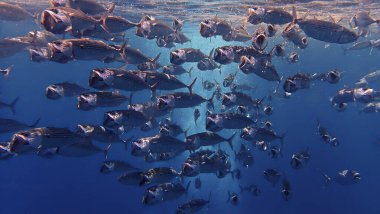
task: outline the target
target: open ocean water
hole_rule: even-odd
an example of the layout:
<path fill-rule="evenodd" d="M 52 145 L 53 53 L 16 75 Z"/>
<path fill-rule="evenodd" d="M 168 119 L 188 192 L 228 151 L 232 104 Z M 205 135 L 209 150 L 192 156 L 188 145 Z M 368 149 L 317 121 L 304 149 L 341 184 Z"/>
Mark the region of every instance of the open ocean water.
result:
<path fill-rule="evenodd" d="M 343 49 L 353 44 L 330 44 L 310 38 L 306 49 L 295 48 L 291 43 L 286 45 L 286 56 L 282 57 L 273 57 L 272 62 L 282 79 L 278 91 L 283 92 L 282 86 L 285 79 L 298 73 L 322 73 L 337 69 L 342 72 L 341 80 L 336 84 L 314 81 L 310 88 L 297 91 L 287 98 L 274 93 L 279 83 L 266 81 L 254 74 L 245 75 L 234 63 L 221 66 L 221 75 L 217 68 L 213 71 L 199 71 L 195 63 L 186 63 L 182 66 L 187 69 L 194 67 L 191 76 L 184 74 L 176 77 L 187 84 L 198 78 L 192 91 L 206 98 L 211 97 L 215 89 L 208 91 L 203 88 L 201 82 L 207 80 L 221 84 L 226 76 L 237 72 L 235 83 L 249 85 L 255 88 L 244 92 L 255 98 L 265 98 L 261 107 L 272 106 L 274 112 L 270 116 L 260 115 L 256 126 L 267 120 L 271 121 L 276 132 L 285 135 L 282 147 L 282 155 L 277 159 L 271 159 L 266 151 L 261 151 L 251 142 L 239 138 L 241 130 L 223 130 L 217 133 L 227 138 L 237 132 L 233 141 L 234 151 L 226 143 L 206 148 L 214 150 L 220 149 L 228 153 L 232 169 L 241 169 L 241 179 L 234 178 L 229 174 L 219 179 L 214 173 L 203 173 L 195 177 L 183 177 L 172 181 L 182 183 L 184 187 L 191 181 L 190 186 L 186 193 L 174 200 L 165 201 L 152 205 L 143 205 L 142 200 L 145 190 L 154 184 L 143 186 L 123 185 L 116 179 L 122 172 L 103 174 L 98 171 L 105 158 L 102 153 L 84 157 L 63 157 L 58 154 L 51 158 L 40 157 L 34 153 L 14 155 L 11 159 L 0 160 L 0 214 L 39 213 L 175 213 L 177 206 L 195 198 L 208 199 L 211 194 L 210 202 L 198 213 L 283 213 L 287 214 L 302 213 L 358 213 L 373 214 L 380 213 L 378 198 L 380 191 L 380 171 L 378 165 L 380 161 L 380 113 L 359 113 L 365 104 L 358 102 L 348 103 L 348 108 L 341 112 L 332 107 L 330 100 L 340 89 L 355 89 L 355 83 L 366 74 L 380 69 L 380 49 L 370 48 L 344 53 Z M 77 110 L 77 97 L 66 97 L 56 100 L 46 99 L 45 90 L 48 85 L 68 81 L 96 91 L 88 85 L 90 71 L 95 68 L 118 68 L 125 64 L 116 62 L 106 64 L 99 61 L 89 61 L 73 60 L 65 64 L 48 61 L 39 63 L 31 61 L 28 51 L 21 51 L 13 56 L 0 58 L 0 69 L 14 65 L 8 79 L 0 74 L 0 102 L 9 103 L 19 96 L 14 115 L 8 108 L 0 108 L 0 118 L 9 118 L 29 124 L 41 119 L 36 127 L 53 127 L 66 128 L 75 131 L 77 124 L 102 124 L 104 113 L 111 110 L 126 109 L 128 102 L 116 107 L 99 108 L 89 111 Z M 199 32 L 199 22 L 217 15 L 219 19 L 231 20 L 233 26 L 239 26 L 249 6 L 254 6 L 255 2 L 225 1 L 119 1 L 114 13 L 137 23 L 143 15 L 149 14 L 170 24 L 173 17 L 178 17 L 184 21 L 182 32 L 192 41 L 177 45 L 171 49 L 157 47 L 156 41 L 136 36 L 134 28 L 125 31 L 129 46 L 137 49 L 152 58 L 161 53 L 159 60 L 160 65 L 170 64 L 170 51 L 189 47 L 202 50 L 207 55 L 214 48 L 229 45 L 251 46 L 251 42 L 226 42 L 221 37 L 203 38 Z M 347 26 L 350 18 L 359 10 L 370 11 L 373 18 L 380 18 L 377 2 L 335 1 L 320 1 L 316 3 L 295 3 L 296 7 L 303 11 L 310 11 L 308 18 L 317 16 L 329 21 L 328 14 L 343 18 L 340 24 Z M 107 154 L 109 160 L 123 160 L 142 170 L 161 166 L 172 167 L 179 171 L 190 152 L 186 151 L 173 159 L 161 162 L 147 163 L 140 157 L 131 156 L 131 146 L 126 149 L 124 145 L 114 143 Z M 206 118 L 207 106 L 204 102 L 199 107 L 201 114 L 195 127 L 193 115 L 194 108 L 174 109 L 169 115 L 175 123 L 188 130 L 189 135 L 206 131 Z M 23 36 L 31 31 L 44 29 L 32 20 L 16 22 L 0 21 L 0 38 Z M 326 184 L 323 174 L 333 177 L 345 169 L 357 171 L 361 177 L 360 181 L 346 186 L 333 181 Z M 246 169 L 234 158 L 242 143 L 250 149 L 254 158 L 254 163 Z M 293 169 L 290 163 L 293 154 L 306 149 L 310 154 L 310 159 L 301 169 Z M 334 147 L 324 143 L 318 133 L 317 121 L 339 140 L 340 144 Z M 17 2 L 32 13 L 40 12 L 49 6 L 45 1 Z M 275 186 L 266 181 L 262 172 L 269 168 L 278 169 L 283 176 Z M 153 136 L 158 133 L 158 127 L 145 133 L 136 128 L 124 134 L 123 139 Z M 283 41 L 281 33 L 286 25 L 277 26 L 278 32 L 274 38 L 270 38 L 266 51 Z M 150 91 L 134 92 L 133 103 L 150 102 Z M 380 39 L 379 28 L 376 23 L 371 25 L 369 37 L 360 37 L 358 41 Z M 291 184 L 291 198 L 285 201 L 281 192 L 283 178 Z M 241 193 L 239 186 L 248 186 L 252 184 L 257 185 L 262 193 L 257 196 L 245 191 Z M 290 64 L 285 57 L 293 51 L 299 53 L 299 62 Z M 278 8 L 285 6 L 289 13 L 293 4 L 269 1 L 265 3 Z M 240 198 L 238 204 L 232 204 L 228 199 L 228 192 L 236 192 Z M 0 133 L 0 142 L 8 142 L 15 133 Z M 221 103 L 215 99 L 213 113 L 221 112 Z M 202 180 L 202 189 L 195 189 L 194 182 L 198 176 Z M 254 33 L 258 25 L 246 23 L 249 33 Z M 379 81 L 368 84 L 375 90 L 380 90 Z M 173 92 L 157 90 L 157 96 Z M 106 148 L 108 144 L 93 141 L 102 148 Z M 222 93 L 230 92 L 230 88 L 222 86 Z M 282 142 L 278 140 L 270 144 L 280 146 Z M 135 65 L 128 65 L 127 69 L 136 69 Z M 184 141 L 185 136 L 181 134 L 177 138 Z M 119 90 L 128 97 L 130 92 Z M 110 41 L 109 44 L 122 44 Z M 177 91 L 187 92 L 186 88 Z"/>

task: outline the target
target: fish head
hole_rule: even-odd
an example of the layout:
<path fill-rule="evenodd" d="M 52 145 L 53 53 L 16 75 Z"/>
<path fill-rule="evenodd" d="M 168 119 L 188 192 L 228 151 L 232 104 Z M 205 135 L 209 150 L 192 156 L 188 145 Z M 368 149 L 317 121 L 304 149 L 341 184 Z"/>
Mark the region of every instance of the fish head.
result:
<path fill-rule="evenodd" d="M 252 39 L 252 44 L 254 48 L 259 50 L 263 50 L 267 47 L 268 43 L 268 38 L 264 29 L 260 28 L 258 28 L 254 35 Z"/>
<path fill-rule="evenodd" d="M 58 85 L 51 85 L 46 88 L 46 97 L 50 99 L 58 99 L 64 96 L 64 88 L 62 86 Z"/>
<path fill-rule="evenodd" d="M 268 24 L 267 27 L 268 37 L 271 37 L 275 36 L 275 35 L 277 31 L 274 25 L 270 24 Z"/>
<path fill-rule="evenodd" d="M 113 171 L 114 171 L 115 167 L 115 163 L 111 161 L 106 161 L 101 165 L 100 170 L 100 172 L 103 173 L 109 173 Z"/>
<path fill-rule="evenodd" d="M 142 201 L 143 204 L 148 205 L 157 203 L 163 200 L 163 192 L 162 188 L 149 188 L 144 195 Z"/>
<path fill-rule="evenodd" d="M 248 16 L 247 21 L 252 24 L 256 25 L 261 23 L 263 18 L 265 15 L 265 9 L 261 7 L 256 7 L 252 8 L 249 8 L 248 11 Z"/>
<path fill-rule="evenodd" d="M 301 168 L 303 166 L 303 162 L 302 157 L 298 154 L 293 154 L 291 160 L 291 162 L 290 163 L 292 168 L 297 169 Z"/>
<path fill-rule="evenodd" d="M 73 51 L 73 45 L 71 42 L 59 41 L 54 41 L 56 42 L 48 43 L 49 55 L 49 60 L 61 63 L 66 63 L 74 58 Z"/>
<path fill-rule="evenodd" d="M 170 74 L 174 72 L 174 67 L 169 65 L 170 66 L 163 66 L 163 73 L 165 73 Z"/>
<path fill-rule="evenodd" d="M 40 48 L 42 49 L 36 48 L 30 48 L 29 51 L 31 61 L 38 62 L 40 62 L 45 61 L 49 59 L 49 55 L 48 48 Z"/>
<path fill-rule="evenodd" d="M 122 113 L 118 111 L 111 111 L 105 113 L 103 122 L 103 126 L 110 130 L 111 130 L 116 133 L 118 133 L 118 129 L 119 131 L 122 127 L 123 113 Z"/>
<path fill-rule="evenodd" d="M 33 148 L 37 148 L 41 145 L 42 139 L 42 137 L 36 132 L 32 130 L 28 130 L 30 131 L 25 131 L 16 133 L 13 137 L 10 144 L 9 143 L 9 148 L 10 152 L 16 153 L 20 153 L 26 150 Z"/>
<path fill-rule="evenodd" d="M 137 140 L 131 143 L 131 155 L 136 156 L 143 156 L 149 153 L 149 139 L 145 138 L 143 138 L 138 140 Z"/>
<path fill-rule="evenodd" d="M 212 70 L 214 66 L 211 60 L 212 59 L 206 58 L 203 59 L 197 63 L 197 68 L 202 71 Z"/>
<path fill-rule="evenodd" d="M 215 21 L 211 20 L 205 20 L 200 23 L 200 32 L 201 36 L 207 38 L 215 35 L 217 30 L 217 23 Z"/>
<path fill-rule="evenodd" d="M 145 21 L 143 21 L 139 23 L 138 27 L 136 29 L 136 35 L 140 37 L 148 38 L 150 37 L 151 29 L 151 21 L 149 20 Z"/>
<path fill-rule="evenodd" d="M 216 49 L 213 56 L 215 61 L 221 64 L 228 64 L 234 61 L 235 57 L 234 51 L 232 47 L 227 46 L 225 47 L 221 47 Z"/>
<path fill-rule="evenodd" d="M 78 133 L 80 135 L 85 136 L 87 137 L 92 135 L 95 131 L 95 127 L 91 125 L 82 124 L 78 124 L 77 127 L 76 133 Z"/>
<path fill-rule="evenodd" d="M 186 62 L 186 54 L 185 50 L 184 50 L 181 49 L 177 50 L 170 52 L 170 63 L 177 65 L 184 64 L 182 63 Z"/>
<path fill-rule="evenodd" d="M 287 79 L 286 79 L 284 83 L 283 88 L 285 92 L 292 93 L 298 90 L 296 83 L 290 78 L 289 78 Z"/>
<path fill-rule="evenodd" d="M 191 161 L 187 161 L 183 164 L 181 174 L 182 175 L 189 177 L 197 176 L 200 172 L 200 166 L 199 164 L 195 162 L 190 160 Z"/>
<path fill-rule="evenodd" d="M 222 116 L 218 115 L 211 115 L 206 117 L 206 130 L 215 132 L 219 131 L 223 129 L 223 120 Z"/>
<path fill-rule="evenodd" d="M 240 136 L 243 139 L 247 140 L 252 137 L 254 137 L 255 134 L 257 130 L 255 129 L 257 128 L 251 127 L 246 127 L 244 128 L 243 128 L 241 133 Z"/>
<path fill-rule="evenodd" d="M 357 182 L 361 180 L 361 176 L 358 172 L 351 170 L 350 173 L 352 178 L 354 182 Z"/>
<path fill-rule="evenodd" d="M 159 66 L 156 62 L 151 61 L 147 61 L 147 62 L 142 63 L 138 65 L 137 64 L 137 68 L 141 71 L 142 71 L 156 70 Z"/>
<path fill-rule="evenodd" d="M 55 34 L 62 34 L 66 32 L 66 31 L 70 26 L 71 25 L 69 17 L 58 9 L 54 8 L 52 9 L 48 9 L 43 11 L 41 15 L 41 23 L 45 29 L 46 30 Z"/>
<path fill-rule="evenodd" d="M 335 84 L 339 82 L 341 77 L 341 73 L 337 70 L 332 70 L 334 71 L 329 71 L 326 75 L 326 81 L 327 81 L 332 84 Z"/>
<path fill-rule="evenodd" d="M 77 102 L 77 108 L 81 110 L 89 110 L 93 109 L 96 105 L 97 101 L 97 95 L 95 94 L 83 94 L 79 96 L 78 95 Z"/>
<path fill-rule="evenodd" d="M 256 69 L 257 65 L 256 60 L 253 56 L 241 56 L 239 66 L 238 64 L 239 69 L 243 71 L 245 73 L 249 73 Z"/>
<path fill-rule="evenodd" d="M 157 106 L 158 110 L 163 111 L 171 109 L 171 108 L 175 107 L 175 98 L 173 96 L 169 95 L 163 95 L 157 98 Z"/>
<path fill-rule="evenodd" d="M 227 94 L 223 94 L 222 97 L 222 105 L 227 106 L 229 106 L 235 103 L 236 101 L 236 95 L 232 93 L 225 93 Z"/>
<path fill-rule="evenodd" d="M 105 70 L 103 71 L 95 69 L 91 72 L 89 80 L 89 86 L 98 89 L 102 89 L 100 90 L 106 89 L 113 85 L 114 77 L 113 72 L 109 70 Z"/>
<path fill-rule="evenodd" d="M 343 44 L 347 43 L 351 43 L 357 40 L 358 40 L 359 36 L 358 34 L 353 31 L 344 31 L 338 41 L 338 42 Z"/>

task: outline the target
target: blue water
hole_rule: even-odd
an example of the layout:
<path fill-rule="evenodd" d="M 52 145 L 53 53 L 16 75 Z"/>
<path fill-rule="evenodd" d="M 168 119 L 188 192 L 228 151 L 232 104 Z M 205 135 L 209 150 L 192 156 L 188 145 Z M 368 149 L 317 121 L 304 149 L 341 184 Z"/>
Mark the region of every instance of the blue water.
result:
<path fill-rule="evenodd" d="M 208 198 L 210 191 L 212 196 L 209 208 L 202 211 L 212 213 L 352 213 L 379 213 L 378 198 L 380 191 L 380 171 L 378 167 L 380 156 L 379 114 L 359 114 L 360 104 L 350 104 L 346 111 L 338 112 L 331 107 L 329 100 L 339 90 L 345 87 L 353 87 L 355 82 L 364 75 L 380 68 L 380 52 L 375 49 L 370 56 L 368 50 L 352 52 L 344 56 L 340 45 L 333 44 L 326 48 L 324 43 L 311 39 L 310 44 L 305 50 L 297 50 L 301 57 L 298 64 L 289 64 L 284 60 L 276 58 L 272 61 L 282 76 L 287 77 L 300 72 L 313 73 L 339 69 L 345 72 L 339 84 L 315 83 L 310 89 L 297 91 L 290 99 L 274 98 L 270 103 L 274 108 L 274 113 L 269 118 L 278 134 L 287 132 L 284 144 L 283 157 L 276 160 L 270 159 L 267 153 L 259 151 L 251 145 L 255 161 L 254 165 L 247 169 L 242 168 L 227 145 L 220 146 L 231 155 L 232 169 L 240 167 L 243 177 L 239 180 L 234 180 L 229 176 L 219 180 L 215 175 L 205 174 L 200 175 L 203 185 L 201 190 L 197 190 L 191 185 L 188 193 L 177 200 L 164 202 L 153 206 L 144 206 L 141 201 L 145 188 L 121 185 L 117 181 L 117 174 L 105 175 L 98 172 L 104 156 L 100 154 L 84 158 L 67 158 L 58 156 L 51 159 L 42 158 L 35 155 L 22 155 L 0 162 L 0 213 L 144 213 L 173 213 L 178 205 L 192 198 Z M 14 68 L 9 79 L 0 78 L 0 100 L 4 102 L 20 97 L 14 117 L 7 109 L 0 109 L 0 118 L 10 118 L 29 123 L 41 118 L 40 126 L 66 127 L 73 130 L 78 123 L 102 124 L 103 113 L 112 109 L 121 109 L 126 106 L 111 108 L 100 108 L 87 112 L 76 110 L 76 98 L 66 98 L 58 100 L 48 100 L 44 94 L 46 86 L 55 83 L 69 81 L 88 87 L 88 77 L 91 69 L 99 67 L 119 67 L 120 63 L 108 64 L 92 61 L 74 61 L 67 64 L 59 64 L 52 62 L 35 63 L 30 61 L 27 52 L 22 52 L 11 57 L 0 59 L 1 69 L 13 64 Z M 188 153 L 166 162 L 147 164 L 140 158 L 134 157 L 120 145 L 113 145 L 108 158 L 124 160 L 144 169 L 160 166 L 170 166 L 179 170 Z M 212 48 L 224 45 L 239 45 L 243 43 L 227 43 L 220 38 L 206 39 L 199 36 L 198 25 L 187 23 L 182 31 L 193 41 L 175 48 L 188 47 L 199 48 L 207 54 Z M 157 48 L 155 42 L 136 37 L 133 30 L 128 30 L 127 34 L 130 46 L 140 49 L 149 56 L 153 57 L 161 52 L 160 64 L 169 64 L 169 50 Z M 281 185 L 274 187 L 263 178 L 263 171 L 268 168 L 277 168 L 283 172 L 292 185 L 293 197 L 287 202 L 281 197 Z M 184 128 L 191 127 L 189 134 L 205 131 L 205 118 L 206 104 L 200 106 L 202 115 L 197 124 L 203 124 L 195 128 L 193 121 L 193 109 L 175 110 L 172 118 Z M 343 186 L 335 184 L 325 185 L 321 171 L 332 176 L 345 169 L 352 169 L 360 172 L 362 179 L 358 184 Z M 256 86 L 256 90 L 251 92 L 252 97 L 261 98 L 274 90 L 277 85 L 261 79 L 253 74 L 247 76 L 239 71 L 237 82 Z M 226 75 L 237 70 L 236 63 L 222 67 L 222 76 L 216 71 L 202 72 L 195 69 L 191 79 L 186 74 L 179 78 L 189 84 L 193 78 L 221 82 Z M 18 24 L 2 22 L 0 26 L 0 38 L 23 35 L 36 28 L 34 22 L 19 22 Z M 237 206 L 227 203 L 228 191 L 239 193 L 239 184 L 246 186 L 254 183 L 260 187 L 262 194 L 256 197 L 246 192 L 240 195 L 240 202 Z M 339 138 L 341 145 L 334 148 L 324 144 L 316 133 L 317 119 L 332 133 Z M 306 167 L 298 170 L 292 169 L 289 163 L 292 153 L 308 148 L 312 157 Z M 138 103 L 148 101 L 150 95 L 146 92 L 139 92 L 134 97 L 134 102 Z M 194 91 L 205 97 L 211 96 L 211 92 L 204 91 L 199 80 L 196 84 Z M 138 137 L 155 135 L 157 129 L 147 133 L 133 132 L 128 134 Z M 1 134 L 0 142 L 9 140 L 13 134 Z M 234 142 L 236 152 L 242 141 L 237 137 Z M 222 136 L 230 136 L 232 132 L 223 130 Z M 197 65 L 185 64 L 186 69 Z"/>

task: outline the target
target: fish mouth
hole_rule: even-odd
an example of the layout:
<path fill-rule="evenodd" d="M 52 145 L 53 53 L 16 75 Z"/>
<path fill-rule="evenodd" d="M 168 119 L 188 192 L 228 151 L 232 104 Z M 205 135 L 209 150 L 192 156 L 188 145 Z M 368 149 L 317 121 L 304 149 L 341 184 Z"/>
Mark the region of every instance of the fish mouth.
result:
<path fill-rule="evenodd" d="M 284 48 L 282 46 L 278 45 L 275 47 L 275 52 L 276 56 L 284 56 Z"/>
<path fill-rule="evenodd" d="M 110 88 L 110 86 L 106 83 L 104 78 L 103 78 L 101 73 L 99 71 L 95 70 L 93 70 L 90 75 L 89 82 L 89 86 L 94 88 L 97 89 L 101 89 L 101 90 Z"/>
<path fill-rule="evenodd" d="M 274 26 L 273 25 L 269 24 L 267 28 L 268 29 L 268 33 L 270 37 L 274 36 L 276 31 Z"/>
<path fill-rule="evenodd" d="M 12 152 L 17 152 L 22 151 L 25 147 L 29 147 L 31 146 L 30 142 L 29 142 L 27 137 L 26 137 L 21 134 L 15 134 L 9 146 L 9 151 Z"/>
<path fill-rule="evenodd" d="M 228 64 L 232 62 L 233 62 L 234 58 L 232 52 L 233 54 L 232 50 L 229 49 L 225 50 L 219 48 L 217 48 L 214 54 L 214 60 L 219 63 L 222 64 Z"/>
<path fill-rule="evenodd" d="M 66 63 L 71 60 L 72 60 L 73 56 L 72 49 L 69 44 L 69 46 L 67 48 L 63 46 L 64 43 L 49 43 L 48 45 L 48 49 L 50 54 L 49 58 L 52 62 L 53 61 L 60 63 Z"/>
<path fill-rule="evenodd" d="M 185 58 L 184 56 L 179 54 L 178 52 L 174 51 L 170 53 L 170 61 L 172 64 L 179 65 L 184 63 L 185 62 Z"/>
<path fill-rule="evenodd" d="M 148 153 L 144 151 L 144 147 L 142 142 L 138 141 L 135 141 L 131 143 L 131 155 L 134 156 L 143 156 L 147 154 Z"/>
<path fill-rule="evenodd" d="M 182 168 L 182 172 L 181 173 L 182 175 L 186 175 L 188 177 L 193 177 L 199 174 L 199 170 L 197 170 L 197 166 L 193 164 L 187 163 L 185 163 Z"/>
<path fill-rule="evenodd" d="M 264 34 L 260 34 L 256 36 L 253 41 L 253 45 L 260 50 L 264 50 L 266 47 L 268 43 L 267 38 Z"/>
<path fill-rule="evenodd" d="M 82 95 L 79 96 L 78 96 L 77 100 L 78 100 L 77 104 L 77 108 L 81 110 L 89 110 L 95 107 L 91 104 L 90 100 L 86 97 Z"/>

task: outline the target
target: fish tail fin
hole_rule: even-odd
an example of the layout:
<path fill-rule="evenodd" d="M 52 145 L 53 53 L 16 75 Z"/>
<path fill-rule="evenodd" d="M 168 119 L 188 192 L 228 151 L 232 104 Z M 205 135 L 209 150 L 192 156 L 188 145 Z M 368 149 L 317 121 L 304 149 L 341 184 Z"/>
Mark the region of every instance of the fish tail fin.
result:
<path fill-rule="evenodd" d="M 13 115 L 17 114 L 16 113 L 16 112 L 15 108 L 17 103 L 19 99 L 19 97 L 17 97 L 9 104 L 9 108 L 11 109 Z"/>
<path fill-rule="evenodd" d="M 231 137 L 228 138 L 227 141 L 231 148 L 232 151 L 233 149 L 233 140 L 237 133 L 238 132 L 234 132 Z"/>
<path fill-rule="evenodd" d="M 292 24 L 296 24 L 298 19 L 296 9 L 294 5 L 292 8 L 292 15 L 293 17 Z"/>
<path fill-rule="evenodd" d="M 193 92 L 192 93 L 193 89 L 193 87 L 197 80 L 197 76 L 192 82 L 191 84 L 186 87 L 189 89 L 189 92 L 191 96 Z"/>
<path fill-rule="evenodd" d="M 161 53 L 160 53 L 151 61 L 153 62 L 157 62 L 161 55 Z"/>
<path fill-rule="evenodd" d="M 125 40 L 119 50 L 120 53 L 122 58 L 127 66 L 128 63 L 126 51 L 126 48 L 124 47 L 126 47 L 128 43 L 128 39 L 125 39 Z"/>
<path fill-rule="evenodd" d="M 32 128 L 37 126 L 40 121 L 40 118 L 36 120 L 33 124 L 32 124 L 28 126 Z"/>
<path fill-rule="evenodd" d="M 12 67 L 15 65 L 11 65 L 4 70 L 5 72 L 4 76 L 5 76 L 6 79 L 8 79 L 10 74 L 12 70 Z"/>
<path fill-rule="evenodd" d="M 104 151 L 105 158 L 107 161 L 108 157 L 108 154 L 110 149 L 112 145 L 111 142 L 106 148 Z"/>
<path fill-rule="evenodd" d="M 189 74 L 189 77 L 191 77 L 191 74 L 194 68 L 195 67 L 191 67 L 188 71 L 187 73 Z"/>

